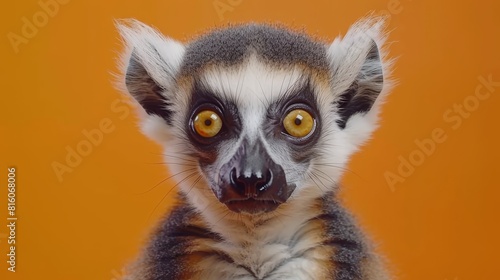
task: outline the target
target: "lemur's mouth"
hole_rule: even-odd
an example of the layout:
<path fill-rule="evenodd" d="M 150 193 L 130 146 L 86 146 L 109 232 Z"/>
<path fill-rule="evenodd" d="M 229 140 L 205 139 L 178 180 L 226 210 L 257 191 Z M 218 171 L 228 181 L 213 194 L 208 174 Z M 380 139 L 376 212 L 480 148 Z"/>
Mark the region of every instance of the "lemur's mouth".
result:
<path fill-rule="evenodd" d="M 225 191 L 222 192 L 222 196 L 218 198 L 220 202 L 225 204 L 228 208 L 230 210 L 237 213 L 257 214 L 270 212 L 275 210 L 282 204 L 286 202 L 297 186 L 294 184 L 274 184 L 267 190 L 262 193 L 247 193 L 243 194 L 226 189 L 232 187 L 227 185 Z"/>
<path fill-rule="evenodd" d="M 251 198 L 244 200 L 235 200 L 229 201 L 225 203 L 226 205 L 231 211 L 239 213 L 244 212 L 244 213 L 255 214 L 269 212 L 274 211 L 281 203 L 276 201 L 270 200 L 261 200 Z"/>
<path fill-rule="evenodd" d="M 281 185 L 273 185 L 272 188 L 261 194 L 255 193 L 251 193 L 243 194 L 227 190 L 232 187 L 227 185 L 225 191 L 222 192 L 222 196 L 218 198 L 220 202 L 225 204 L 228 208 L 230 210 L 237 213 L 257 214 L 270 212 L 276 210 L 281 204 L 285 203 L 291 194 L 296 189 L 296 184 L 285 184 Z"/>

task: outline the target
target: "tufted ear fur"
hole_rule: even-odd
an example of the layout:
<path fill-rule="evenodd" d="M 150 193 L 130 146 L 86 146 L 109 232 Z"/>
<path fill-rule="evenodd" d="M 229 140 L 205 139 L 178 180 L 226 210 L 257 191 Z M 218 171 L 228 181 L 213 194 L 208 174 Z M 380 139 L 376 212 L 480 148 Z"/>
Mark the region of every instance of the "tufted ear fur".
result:
<path fill-rule="evenodd" d="M 331 72 L 332 90 L 335 96 L 335 104 L 339 117 L 336 122 L 340 128 L 349 135 L 351 143 L 357 146 L 367 140 L 377 125 L 378 108 L 389 87 L 387 78 L 390 62 L 384 61 L 383 51 L 380 47 L 384 42 L 383 25 L 383 18 L 366 18 L 353 25 L 344 38 L 336 38 L 327 51 Z"/>
<path fill-rule="evenodd" d="M 175 77 L 179 70 L 185 50 L 184 46 L 180 43 L 172 39 L 165 37 L 152 28 L 136 20 L 122 20 L 115 23 L 122 37 L 126 48 L 122 57 L 123 81 L 127 91 L 141 106 L 148 115 L 157 119 L 158 116 L 165 120 L 167 124 L 171 124 L 171 116 L 173 112 L 171 108 L 172 102 L 171 91 L 175 83 Z"/>

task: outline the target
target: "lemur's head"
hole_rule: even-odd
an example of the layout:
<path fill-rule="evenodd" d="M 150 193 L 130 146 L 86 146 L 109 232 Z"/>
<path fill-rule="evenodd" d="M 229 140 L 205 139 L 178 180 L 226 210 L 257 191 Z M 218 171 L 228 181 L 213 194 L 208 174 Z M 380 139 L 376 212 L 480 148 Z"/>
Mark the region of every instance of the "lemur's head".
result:
<path fill-rule="evenodd" d="M 376 126 L 376 119 L 381 93 L 387 89 L 384 80 L 385 65 L 379 47 L 381 43 L 381 20 L 369 19 L 356 23 L 343 39 L 338 38 L 329 44 L 314 40 L 304 34 L 270 25 L 255 24 L 241 25 L 213 31 L 187 44 L 175 41 L 136 21 L 129 21 L 117 25 L 127 47 L 124 57 L 123 80 L 127 90 L 142 107 L 144 132 L 164 146 L 166 161 L 173 173 L 178 174 L 181 191 L 201 210 L 207 207 L 222 207 L 236 212 L 256 214 L 272 211 L 291 202 L 298 203 L 317 198 L 334 190 L 349 157 L 370 135 Z"/>

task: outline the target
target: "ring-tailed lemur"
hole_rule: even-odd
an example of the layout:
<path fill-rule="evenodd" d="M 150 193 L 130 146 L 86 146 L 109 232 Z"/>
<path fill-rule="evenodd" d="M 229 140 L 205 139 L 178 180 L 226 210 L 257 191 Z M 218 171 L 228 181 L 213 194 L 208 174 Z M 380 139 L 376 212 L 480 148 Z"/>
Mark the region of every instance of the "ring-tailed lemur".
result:
<path fill-rule="evenodd" d="M 210 280 L 233 279 L 334 279 L 338 280 L 371 279 L 389 279 L 380 259 L 348 213 L 341 206 L 336 196 L 339 181 L 349 157 L 370 135 L 375 128 L 379 106 L 388 90 L 387 83 L 388 64 L 380 49 L 383 39 L 382 20 L 371 18 L 356 22 L 344 37 L 327 44 L 286 28 L 264 24 L 239 25 L 213 31 L 185 44 L 163 36 L 152 28 L 133 20 L 117 23 L 126 46 L 123 58 L 123 85 L 143 110 L 143 131 L 164 146 L 166 164 L 176 176 L 180 190 L 178 204 L 160 225 L 140 258 L 131 267 L 126 279 L 193 279 Z"/>

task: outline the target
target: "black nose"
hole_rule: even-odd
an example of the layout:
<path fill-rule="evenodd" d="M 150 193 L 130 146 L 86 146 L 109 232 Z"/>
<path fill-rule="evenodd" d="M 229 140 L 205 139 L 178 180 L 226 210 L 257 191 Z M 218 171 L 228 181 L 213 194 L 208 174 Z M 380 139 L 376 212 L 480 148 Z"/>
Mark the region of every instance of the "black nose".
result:
<path fill-rule="evenodd" d="M 240 173 L 239 175 L 234 167 L 230 172 L 230 184 L 233 189 L 238 193 L 248 198 L 253 198 L 258 197 L 260 193 L 264 191 L 272 185 L 273 179 L 273 174 L 271 170 L 266 170 L 262 172 L 251 172 L 250 174 Z"/>
<path fill-rule="evenodd" d="M 251 143 L 246 139 L 244 139 L 233 156 L 226 163 L 221 166 L 219 176 L 219 182 L 214 191 L 219 201 L 223 203 L 233 212 L 254 214 L 273 211 L 288 199 L 296 187 L 295 184 L 288 184 L 285 175 L 284 169 L 272 159 L 261 140 Z"/>

